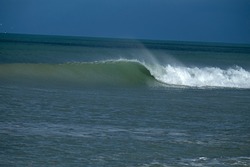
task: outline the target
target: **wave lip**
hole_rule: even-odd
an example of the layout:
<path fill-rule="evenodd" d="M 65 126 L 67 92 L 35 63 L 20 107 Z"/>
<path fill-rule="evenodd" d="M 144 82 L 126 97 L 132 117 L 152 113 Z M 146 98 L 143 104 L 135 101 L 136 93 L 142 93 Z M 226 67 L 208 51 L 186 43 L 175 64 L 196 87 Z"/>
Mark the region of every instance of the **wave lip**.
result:
<path fill-rule="evenodd" d="M 224 70 L 220 68 L 216 67 L 208 67 L 200 68 L 196 67 L 190 68 L 191 67 L 174 66 L 168 65 L 164 67 L 162 66 L 157 68 L 159 69 L 155 70 L 151 70 L 153 76 L 158 80 L 166 84 L 172 85 L 176 85 L 194 87 L 215 87 L 236 88 L 250 88 L 250 72 L 245 70 L 242 68 L 237 66 L 235 67 Z"/>

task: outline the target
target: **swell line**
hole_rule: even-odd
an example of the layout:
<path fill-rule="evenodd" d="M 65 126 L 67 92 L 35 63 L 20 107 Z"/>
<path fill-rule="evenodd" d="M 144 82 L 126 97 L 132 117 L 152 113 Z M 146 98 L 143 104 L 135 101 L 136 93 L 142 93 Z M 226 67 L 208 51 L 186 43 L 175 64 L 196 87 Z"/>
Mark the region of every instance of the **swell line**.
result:
<path fill-rule="evenodd" d="M 11 64 L 0 64 L 0 81 L 8 81 L 16 83 L 49 84 L 59 84 L 89 86 L 138 86 L 147 85 L 156 81 L 152 76 L 147 68 L 141 64 L 135 61 L 109 60 L 110 61 L 90 62 L 82 62 L 59 64 L 25 64 L 21 63 Z"/>

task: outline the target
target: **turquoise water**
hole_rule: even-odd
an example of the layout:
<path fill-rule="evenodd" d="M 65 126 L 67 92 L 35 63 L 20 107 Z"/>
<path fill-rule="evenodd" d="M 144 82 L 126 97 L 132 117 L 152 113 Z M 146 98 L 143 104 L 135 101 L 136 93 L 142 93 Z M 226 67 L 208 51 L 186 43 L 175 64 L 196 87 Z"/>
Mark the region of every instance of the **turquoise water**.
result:
<path fill-rule="evenodd" d="M 250 166 L 250 159 L 250 47 L 246 45 L 237 45 L 175 42 L 90 38 L 1 34 L 0 41 L 0 166 L 152 166 Z"/>

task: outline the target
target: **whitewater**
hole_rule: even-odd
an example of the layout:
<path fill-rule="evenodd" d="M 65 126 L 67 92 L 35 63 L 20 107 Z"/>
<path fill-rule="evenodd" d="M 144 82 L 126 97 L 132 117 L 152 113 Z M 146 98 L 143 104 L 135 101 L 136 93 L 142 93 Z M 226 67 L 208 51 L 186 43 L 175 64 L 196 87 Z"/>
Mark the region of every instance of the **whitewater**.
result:
<path fill-rule="evenodd" d="M 203 68 L 195 67 L 186 67 L 167 65 L 165 66 L 157 65 L 152 68 L 153 67 L 147 67 L 149 68 L 152 75 L 158 80 L 163 83 L 171 85 L 187 86 L 194 87 L 214 87 L 237 88 L 250 88 L 250 72 L 245 70 L 242 68 L 237 66 L 232 68 L 224 69 L 222 69 L 218 67 L 201 67 Z"/>
<path fill-rule="evenodd" d="M 250 88 L 250 72 L 245 70 L 241 67 L 237 66 L 226 69 L 222 69 L 218 67 L 192 67 L 178 66 L 169 64 L 165 65 L 161 65 L 156 59 L 151 57 L 150 60 L 153 60 L 153 62 L 148 62 L 144 60 L 130 59 L 132 60 L 126 59 L 122 59 L 102 61 L 101 63 L 105 63 L 112 62 L 114 63 L 119 62 L 129 62 L 127 63 L 135 62 L 140 64 L 144 66 L 148 70 L 149 70 L 151 75 L 157 80 L 162 83 L 167 85 L 195 87 L 202 88 L 208 87 L 211 88 L 221 87 L 228 88 Z M 94 63 L 99 63 L 98 61 Z"/>

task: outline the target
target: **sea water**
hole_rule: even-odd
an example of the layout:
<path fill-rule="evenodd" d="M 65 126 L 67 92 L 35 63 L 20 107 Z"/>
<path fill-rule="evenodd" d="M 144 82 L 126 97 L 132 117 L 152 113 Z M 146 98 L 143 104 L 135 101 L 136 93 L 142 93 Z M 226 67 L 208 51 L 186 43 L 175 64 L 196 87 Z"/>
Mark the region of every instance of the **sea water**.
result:
<path fill-rule="evenodd" d="M 250 46 L 237 44 L 199 43 L 164 41 L 136 40 L 50 36 L 7 34 L 0 34 L 0 166 L 140 166 L 144 167 L 161 166 L 250 166 Z"/>

